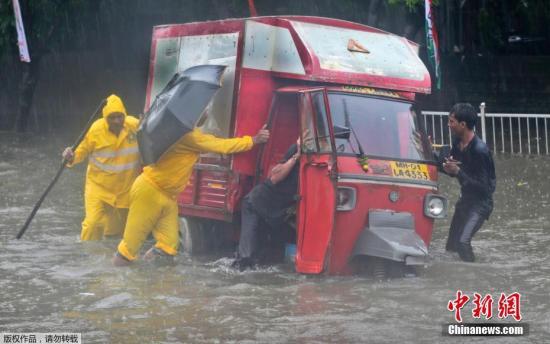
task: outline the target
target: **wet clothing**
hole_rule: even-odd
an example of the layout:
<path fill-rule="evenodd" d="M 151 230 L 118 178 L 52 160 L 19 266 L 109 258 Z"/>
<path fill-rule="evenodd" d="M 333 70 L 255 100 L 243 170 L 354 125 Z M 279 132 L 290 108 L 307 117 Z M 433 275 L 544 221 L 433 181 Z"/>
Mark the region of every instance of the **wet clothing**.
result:
<path fill-rule="evenodd" d="M 86 216 L 82 224 L 81 240 L 99 240 L 104 235 L 121 235 L 123 230 L 126 210 L 129 206 L 129 194 L 130 188 L 138 174 L 140 165 L 139 154 L 136 136 L 139 120 L 127 114 L 123 103 L 117 95 L 112 95 L 107 98 L 107 102 L 103 109 L 103 118 L 95 121 L 75 151 L 73 160 L 69 167 L 88 159 L 88 163 L 85 186 L 85 204 Z M 122 113 L 125 117 L 123 127 L 118 136 L 111 132 L 106 119 L 110 114 L 116 112 Z"/>
<path fill-rule="evenodd" d="M 449 234 L 446 246 L 446 250 L 456 252 L 458 252 L 462 260 L 471 262 L 474 261 L 473 251 L 471 245 L 471 240 L 484 223 L 485 219 L 475 208 L 470 206 L 466 203 L 459 200 L 455 206 L 455 212 L 453 216 L 449 231 Z"/>
<path fill-rule="evenodd" d="M 269 178 L 265 181 L 257 185 L 244 197 L 241 209 L 241 231 L 238 250 L 238 255 L 239 259 L 250 258 L 256 255 L 258 248 L 258 237 L 260 226 L 262 221 L 268 225 L 271 229 L 282 231 L 287 227 L 285 220 L 287 207 L 288 208 L 296 203 L 295 197 L 298 188 L 299 164 L 297 161 L 287 176 L 277 184 L 273 184 Z M 284 163 L 297 153 L 297 145 L 293 144 L 286 153 L 281 163 Z"/>
<path fill-rule="evenodd" d="M 176 201 L 161 190 L 151 184 L 143 174 L 137 178 L 132 187 L 130 199 L 131 205 L 123 239 L 118 247 L 119 253 L 124 257 L 131 261 L 136 259 L 141 246 L 151 232 L 156 242 L 155 247 L 170 255 L 176 255 L 178 247 L 179 238 L 178 231 L 178 209 Z"/>
<path fill-rule="evenodd" d="M 496 179 L 494 163 L 491 152 L 485 143 L 479 137 L 475 136 L 468 145 L 462 152 L 459 148 L 459 140 L 454 141 L 450 154 L 454 159 L 461 162 L 460 169 L 457 178 L 461 186 L 461 199 L 468 204 L 477 208 L 478 213 L 487 219 L 493 211 L 493 196 L 496 186 Z"/>
<path fill-rule="evenodd" d="M 198 159 L 201 152 L 211 152 L 225 154 L 247 151 L 251 149 L 253 145 L 253 141 L 251 136 L 244 136 L 241 138 L 221 139 L 209 134 L 203 134 L 200 129 L 196 129 L 185 135 L 177 142 L 161 157 L 157 163 L 144 167 L 143 172 L 149 181 L 157 186 L 171 196 L 176 196 L 183 191 L 187 184 L 193 170 L 193 166 Z"/>
<path fill-rule="evenodd" d="M 460 139 L 454 140 L 450 155 L 462 163 L 457 178 L 461 187 L 461 195 L 455 206 L 455 212 L 452 220 L 446 247 L 449 251 L 457 251 L 462 259 L 466 261 L 474 261 L 471 240 L 475 234 L 481 227 L 484 221 L 488 219 L 493 209 L 493 196 L 496 186 L 496 180 L 495 169 L 492 155 L 486 144 L 479 137 L 475 136 L 461 152 L 459 145 Z"/>
<path fill-rule="evenodd" d="M 285 179 L 274 185 L 269 178 L 254 187 L 247 196 L 253 205 L 254 209 L 264 216 L 278 216 L 277 211 L 285 209 L 293 205 L 295 201 L 294 198 L 297 192 L 298 182 L 298 166 L 296 163 Z M 287 151 L 280 162 L 280 163 L 284 163 L 297 153 L 297 145 L 293 144 Z"/>
<path fill-rule="evenodd" d="M 128 208 L 116 208 L 103 201 L 92 192 L 85 191 L 85 208 L 86 216 L 82 223 L 81 239 L 82 241 L 93 240 L 100 240 L 104 237 L 121 237 L 124 229 L 128 212 Z"/>
<path fill-rule="evenodd" d="M 170 255 L 176 255 L 178 248 L 179 241 L 178 226 L 178 211 L 176 197 L 186 186 L 193 170 L 193 166 L 202 152 L 211 152 L 225 154 L 241 152 L 250 150 L 254 144 L 251 136 L 245 136 L 241 138 L 222 139 L 211 135 L 202 133 L 200 129 L 196 129 L 185 135 L 161 157 L 157 163 L 145 167 L 142 174 L 136 181 L 132 187 L 129 212 L 123 238 L 118 247 L 119 254 L 131 261 L 136 259 L 143 242 L 151 232 L 156 241 L 155 247 Z"/>

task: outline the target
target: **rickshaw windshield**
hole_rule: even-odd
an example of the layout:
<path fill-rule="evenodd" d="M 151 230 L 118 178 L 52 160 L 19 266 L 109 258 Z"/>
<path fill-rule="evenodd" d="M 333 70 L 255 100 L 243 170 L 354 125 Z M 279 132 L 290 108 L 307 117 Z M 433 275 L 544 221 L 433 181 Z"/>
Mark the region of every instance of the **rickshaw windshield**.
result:
<path fill-rule="evenodd" d="M 328 94 L 329 102 L 333 125 L 353 129 L 366 155 L 394 159 L 429 161 L 433 158 L 426 148 L 425 140 L 418 129 L 417 117 L 411 103 L 394 100 L 370 97 L 365 95 L 333 92 Z M 336 138 L 335 141 L 338 154 L 347 153 L 358 153 L 358 147 L 352 132 L 350 139 Z"/>

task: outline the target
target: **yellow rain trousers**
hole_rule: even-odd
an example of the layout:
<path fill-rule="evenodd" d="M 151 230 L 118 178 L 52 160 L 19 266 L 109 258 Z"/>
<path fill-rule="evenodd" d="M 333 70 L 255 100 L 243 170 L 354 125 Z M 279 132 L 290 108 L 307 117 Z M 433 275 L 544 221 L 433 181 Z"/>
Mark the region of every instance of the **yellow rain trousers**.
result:
<path fill-rule="evenodd" d="M 119 254 L 131 261 L 135 260 L 143 243 L 151 232 L 156 241 L 155 247 L 170 255 L 176 255 L 179 245 L 177 196 L 186 186 L 193 170 L 193 166 L 202 152 L 210 152 L 228 154 L 246 151 L 250 150 L 254 145 L 251 136 L 244 136 L 240 138 L 222 139 L 202 132 L 196 129 L 185 135 L 162 156 L 157 163 L 145 167 L 141 176 L 139 176 L 132 187 L 130 199 L 130 208 L 123 238 L 118 247 Z"/>
<path fill-rule="evenodd" d="M 85 206 L 86 216 L 82 223 L 81 240 L 100 240 L 104 236 L 121 236 L 123 231 L 129 205 L 129 192 L 132 184 L 139 173 L 140 163 L 136 134 L 139 122 L 136 118 L 127 115 L 124 105 L 117 95 L 112 95 L 107 98 L 107 102 L 103 109 L 103 117 L 93 123 L 83 140 L 75 151 L 74 159 L 70 166 L 80 163 L 87 158 L 88 163 L 85 187 Z M 110 131 L 106 119 L 111 113 L 119 112 L 125 115 L 124 125 L 118 137 Z"/>

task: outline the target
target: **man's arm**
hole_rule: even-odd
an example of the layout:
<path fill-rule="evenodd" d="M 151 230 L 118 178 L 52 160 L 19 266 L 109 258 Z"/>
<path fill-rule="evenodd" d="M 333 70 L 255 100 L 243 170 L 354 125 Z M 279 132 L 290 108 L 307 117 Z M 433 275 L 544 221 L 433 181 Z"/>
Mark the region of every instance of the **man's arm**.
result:
<path fill-rule="evenodd" d="M 455 154 L 454 149 L 455 145 L 451 146 L 447 145 L 435 145 L 431 143 L 431 136 L 430 139 L 430 144 L 432 148 L 432 151 L 433 157 L 436 162 L 438 170 L 438 171 L 443 173 L 448 174 L 445 170 L 443 166 L 443 165 L 446 161 L 447 158 L 451 157 Z M 437 150 L 433 149 L 435 147 L 440 148 Z"/>
<path fill-rule="evenodd" d="M 495 188 L 495 179 L 494 164 L 490 153 L 481 153 L 477 160 L 478 164 L 481 164 L 478 169 L 479 173 L 474 176 L 467 174 L 464 170 L 459 167 L 458 162 L 454 161 L 450 161 L 444 164 L 445 171 L 450 175 L 457 178 L 463 187 L 485 195 L 491 195 Z"/>
<path fill-rule="evenodd" d="M 81 162 L 87 158 L 92 149 L 92 145 L 90 142 L 89 136 L 87 133 L 85 137 L 82 141 L 78 146 L 74 152 L 71 147 L 67 147 L 62 154 L 62 156 L 67 163 L 67 167 L 71 167 Z"/>
<path fill-rule="evenodd" d="M 274 166 L 270 172 L 269 177 L 268 177 L 273 184 L 277 184 L 283 180 L 288 176 L 299 159 L 300 153 L 299 139 L 296 144 L 291 145 L 280 162 L 280 163 Z"/>
<path fill-rule="evenodd" d="M 233 138 L 223 139 L 210 134 L 205 134 L 200 131 L 200 129 L 196 129 L 184 136 L 183 143 L 188 146 L 201 152 L 210 152 L 224 154 L 229 154 L 247 151 L 253 148 L 255 145 L 265 143 L 269 138 L 269 131 L 263 128 L 261 128 L 255 137 L 247 136 Z"/>
<path fill-rule="evenodd" d="M 286 162 L 275 165 L 271 170 L 269 178 L 272 183 L 276 184 L 285 179 L 291 171 L 299 159 L 299 153 L 295 153 L 291 158 L 289 158 Z"/>

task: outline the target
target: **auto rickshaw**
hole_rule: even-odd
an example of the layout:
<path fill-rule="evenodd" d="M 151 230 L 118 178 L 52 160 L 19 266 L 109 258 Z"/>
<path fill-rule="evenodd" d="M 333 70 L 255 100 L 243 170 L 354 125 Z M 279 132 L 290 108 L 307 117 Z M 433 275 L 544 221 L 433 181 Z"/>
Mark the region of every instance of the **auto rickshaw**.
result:
<path fill-rule="evenodd" d="M 438 194 L 437 168 L 415 104 L 416 94 L 430 93 L 430 75 L 417 55 L 418 46 L 404 38 L 364 25 L 328 18 L 293 16 L 275 16 L 180 24 L 155 27 L 153 33 L 146 108 L 174 74 L 200 64 L 213 64 L 226 66 L 221 89 L 213 98 L 201 130 L 223 137 L 239 136 L 254 133 L 267 122 L 271 131 L 271 139 L 263 148 L 231 156 L 204 154 L 196 165 L 190 183 L 178 199 L 184 250 L 191 253 L 212 249 L 212 242 L 237 240 L 240 201 L 253 186 L 266 178 L 269 171 L 282 157 L 289 146 L 300 136 L 302 142 L 295 216 L 295 268 L 297 272 L 309 274 L 349 274 L 365 265 L 385 269 L 390 265 L 411 266 L 426 263 L 435 219 L 446 216 L 447 199 Z"/>

